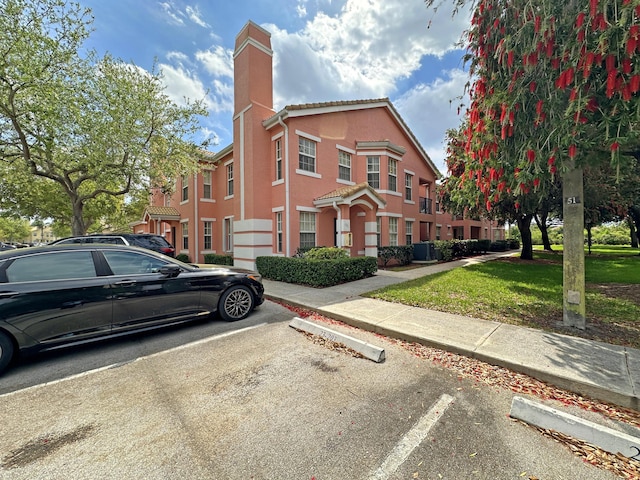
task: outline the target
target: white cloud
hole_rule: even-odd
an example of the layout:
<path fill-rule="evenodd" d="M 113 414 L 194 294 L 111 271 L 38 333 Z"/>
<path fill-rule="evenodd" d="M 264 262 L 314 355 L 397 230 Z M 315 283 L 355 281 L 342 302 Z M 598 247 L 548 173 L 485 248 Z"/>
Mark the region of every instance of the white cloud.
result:
<path fill-rule="evenodd" d="M 198 7 L 187 6 L 185 10 L 186 14 L 191 21 L 204 28 L 208 28 L 209 24 L 205 22 L 202 18 L 201 14 Z"/>
<path fill-rule="evenodd" d="M 277 105 L 306 102 L 391 96 L 396 90 L 397 83 L 421 68 L 421 61 L 425 55 L 440 57 L 454 49 L 461 33 L 468 24 L 467 16 L 459 14 L 452 19 L 450 10 L 442 9 L 435 14 L 432 10 L 427 10 L 423 0 L 348 0 L 337 15 L 330 16 L 324 13 L 319 13 L 307 23 L 302 31 L 290 33 L 271 24 L 266 27 L 272 34 L 272 42 L 274 49 L 274 98 Z"/>
<path fill-rule="evenodd" d="M 162 2 L 159 4 L 167 16 L 169 23 L 177 25 L 184 25 L 184 20 L 183 20 L 181 12 L 175 10 L 175 8 L 171 2 Z"/>
<path fill-rule="evenodd" d="M 442 174 L 446 174 L 445 157 L 446 146 L 444 142 L 446 130 L 458 127 L 461 123 L 463 111 L 458 115 L 459 97 L 464 94 L 465 85 L 469 79 L 468 73 L 461 70 L 454 70 L 445 72 L 446 78 L 437 80 L 430 84 L 419 84 L 393 102 L 402 117 L 409 126 Z"/>
<path fill-rule="evenodd" d="M 163 75 L 163 81 L 166 87 L 166 93 L 173 102 L 181 105 L 185 103 L 185 99 L 193 100 L 204 100 L 207 108 L 214 110 L 216 106 L 207 95 L 207 90 L 199 78 L 188 70 L 181 66 L 175 66 L 164 64 L 159 65 Z"/>
<path fill-rule="evenodd" d="M 233 80 L 233 52 L 230 50 L 226 50 L 220 46 L 216 46 L 206 50 L 196 52 L 195 57 L 204 67 L 208 73 L 215 77 L 226 77 Z"/>

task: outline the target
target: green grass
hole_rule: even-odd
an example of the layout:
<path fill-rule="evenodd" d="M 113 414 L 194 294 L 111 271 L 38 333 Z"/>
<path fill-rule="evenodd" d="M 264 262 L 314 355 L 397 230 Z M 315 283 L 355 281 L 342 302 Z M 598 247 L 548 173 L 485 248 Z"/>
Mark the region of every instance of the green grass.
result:
<path fill-rule="evenodd" d="M 586 256 L 585 263 L 587 290 L 586 299 L 586 309 L 589 327 L 586 332 L 567 332 L 559 325 L 562 321 L 562 254 L 535 252 L 535 261 L 499 260 L 456 269 L 391 286 L 369 293 L 369 297 L 431 309 L 518 325 L 577 334 L 604 341 L 640 348 L 640 302 L 635 285 L 640 284 L 640 257 L 624 253 L 620 254 L 616 249 L 603 249 L 601 254 Z"/>

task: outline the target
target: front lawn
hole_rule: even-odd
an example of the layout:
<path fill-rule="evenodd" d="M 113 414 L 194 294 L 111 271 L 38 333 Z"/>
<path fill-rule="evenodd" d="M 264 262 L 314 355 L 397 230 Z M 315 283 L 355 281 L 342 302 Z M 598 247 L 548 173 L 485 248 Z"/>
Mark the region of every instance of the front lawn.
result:
<path fill-rule="evenodd" d="M 580 336 L 609 343 L 640 348 L 640 257 L 628 246 L 623 255 L 617 251 L 595 252 L 585 257 L 587 330 L 567 329 L 562 326 L 562 254 L 536 252 L 534 261 L 523 261 L 516 257 L 510 257 L 436 274 L 371 292 L 367 296 L 378 299 L 479 318 Z"/>

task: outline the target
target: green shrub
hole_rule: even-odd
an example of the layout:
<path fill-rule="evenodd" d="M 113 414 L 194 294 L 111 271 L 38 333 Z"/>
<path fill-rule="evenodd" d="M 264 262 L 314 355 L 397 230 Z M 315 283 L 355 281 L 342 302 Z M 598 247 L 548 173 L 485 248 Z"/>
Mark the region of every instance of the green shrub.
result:
<path fill-rule="evenodd" d="M 209 253 L 204 255 L 204 264 L 213 264 L 222 265 L 233 266 L 234 262 L 233 260 L 233 256 L 227 255 L 213 254 Z"/>
<path fill-rule="evenodd" d="M 258 271 L 264 278 L 272 280 L 318 287 L 324 287 L 361 279 L 373 275 L 377 269 L 377 260 L 373 257 L 353 257 L 330 259 L 313 259 L 294 257 L 261 256 L 256 258 L 256 267 Z"/>
<path fill-rule="evenodd" d="M 453 248 L 454 240 L 438 240 L 434 242 L 437 254 L 438 259 L 446 262 L 453 260 Z"/>
<path fill-rule="evenodd" d="M 382 264 L 385 268 L 391 259 L 395 260 L 399 265 L 408 265 L 413 259 L 413 245 L 402 245 L 400 246 L 390 246 L 378 247 L 378 257 L 382 262 Z"/>
<path fill-rule="evenodd" d="M 342 258 L 348 258 L 349 256 L 348 252 L 342 248 L 336 247 L 314 247 L 304 253 L 303 257 L 307 259 L 326 260 Z"/>
<path fill-rule="evenodd" d="M 185 263 L 191 263 L 191 259 L 190 258 L 187 254 L 181 253 L 175 256 L 176 260 L 178 260 Z"/>

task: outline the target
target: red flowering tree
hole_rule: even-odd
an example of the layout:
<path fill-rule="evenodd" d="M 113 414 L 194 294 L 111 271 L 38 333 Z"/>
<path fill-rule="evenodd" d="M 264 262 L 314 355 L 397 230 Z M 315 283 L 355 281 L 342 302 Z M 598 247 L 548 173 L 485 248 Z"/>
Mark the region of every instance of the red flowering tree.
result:
<path fill-rule="evenodd" d="M 565 321 L 568 303 L 580 305 L 576 315 L 584 326 L 584 257 L 576 238 L 582 235 L 582 168 L 592 161 L 597 165 L 605 157 L 615 168 L 620 162 L 620 154 L 632 155 L 640 150 L 640 0 L 536 0 L 454 0 L 457 7 L 470 6 L 474 14 L 466 38 L 472 80 L 464 129 L 455 141 L 464 143 L 464 156 L 456 171 L 460 176 L 456 186 L 451 181 L 446 188 L 458 187 L 489 211 L 506 198 L 515 199 L 514 205 L 526 215 L 533 213 L 522 201 L 532 193 L 544 193 L 557 174 L 563 176 L 564 208 L 579 206 L 575 211 L 580 217 L 579 223 L 572 220 L 571 231 L 576 232 L 570 254 L 565 244 L 565 280 L 582 275 L 582 283 L 565 290 Z M 426 0 L 427 6 L 432 6 L 440 0 Z M 569 219 L 565 213 L 565 227 Z"/>

